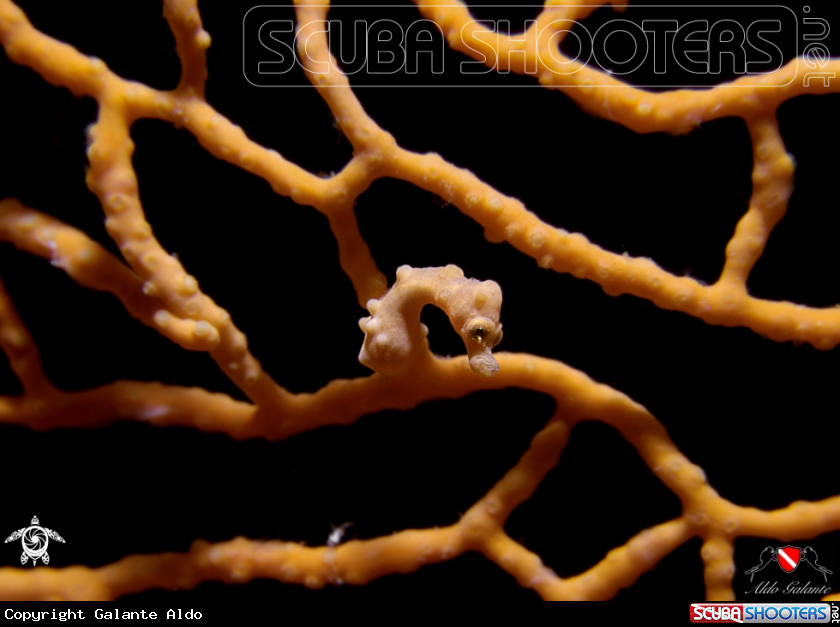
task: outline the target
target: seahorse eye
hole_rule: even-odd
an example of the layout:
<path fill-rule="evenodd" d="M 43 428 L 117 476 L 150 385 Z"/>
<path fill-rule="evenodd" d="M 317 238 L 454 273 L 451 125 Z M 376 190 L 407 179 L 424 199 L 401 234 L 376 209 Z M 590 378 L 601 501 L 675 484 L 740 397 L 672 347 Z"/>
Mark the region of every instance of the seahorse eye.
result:
<path fill-rule="evenodd" d="M 492 341 L 495 334 L 495 326 L 492 321 L 482 317 L 472 319 L 466 326 L 466 335 L 474 342 L 481 344 Z"/>

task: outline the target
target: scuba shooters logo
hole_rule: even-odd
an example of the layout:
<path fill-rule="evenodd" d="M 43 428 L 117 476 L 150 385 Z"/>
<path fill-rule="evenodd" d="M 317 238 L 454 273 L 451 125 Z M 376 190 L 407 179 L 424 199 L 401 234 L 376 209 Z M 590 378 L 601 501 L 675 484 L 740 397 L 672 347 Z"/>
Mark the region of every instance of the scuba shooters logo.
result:
<path fill-rule="evenodd" d="M 791 574 L 804 564 L 823 576 L 824 583 L 828 584 L 828 575 L 833 575 L 833 571 L 818 562 L 819 558 L 815 549 L 810 546 L 804 548 L 788 545 L 781 547 L 766 546 L 759 555 L 759 563 L 744 572 L 744 575 L 749 575 L 752 583 L 755 574 L 763 570 L 775 562 L 784 573 Z M 781 592 L 785 594 L 816 594 L 823 595 L 831 592 L 832 588 L 827 585 L 817 587 L 811 585 L 810 580 L 802 586 L 799 581 L 791 581 Z M 777 582 L 765 581 L 746 591 L 747 594 L 774 594 L 780 592 Z"/>
<path fill-rule="evenodd" d="M 739 603 L 735 602 L 725 603 L 705 602 L 707 603 L 692 603 L 690 607 L 690 623 L 760 623 L 764 624 L 771 623 L 792 624 L 823 623 L 840 622 L 837 602 L 803 603 L 796 602 L 783 604 L 769 603 Z"/>

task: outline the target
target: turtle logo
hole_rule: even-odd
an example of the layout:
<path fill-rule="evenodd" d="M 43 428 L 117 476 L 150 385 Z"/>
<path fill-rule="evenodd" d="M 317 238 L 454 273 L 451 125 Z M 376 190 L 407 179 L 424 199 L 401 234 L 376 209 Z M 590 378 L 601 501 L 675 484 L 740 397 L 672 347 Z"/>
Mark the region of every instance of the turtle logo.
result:
<path fill-rule="evenodd" d="M 34 567 L 38 559 L 41 559 L 45 565 L 49 563 L 49 556 L 46 550 L 50 539 L 65 543 L 65 541 L 59 534 L 52 530 L 39 526 L 39 519 L 34 515 L 31 521 L 31 526 L 23 528 L 13 532 L 5 541 L 6 544 L 22 537 L 23 552 L 20 559 L 22 565 L 25 565 L 30 557 L 32 561 Z"/>

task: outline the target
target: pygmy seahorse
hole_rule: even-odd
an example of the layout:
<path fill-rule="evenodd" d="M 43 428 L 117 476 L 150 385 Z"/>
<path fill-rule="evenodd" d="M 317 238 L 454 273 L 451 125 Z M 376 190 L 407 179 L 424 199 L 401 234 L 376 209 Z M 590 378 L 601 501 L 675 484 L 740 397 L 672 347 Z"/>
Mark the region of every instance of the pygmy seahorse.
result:
<path fill-rule="evenodd" d="M 502 340 L 502 326 L 499 320 L 502 297 L 501 289 L 496 282 L 466 278 L 459 267 L 452 265 L 441 268 L 415 268 L 405 265 L 397 269 L 397 281 L 380 299 L 369 299 L 366 306 L 371 316 L 360 318 L 359 325 L 366 336 L 359 356 L 360 362 L 375 371 L 392 377 L 408 370 L 428 348 L 428 328 L 420 320 L 420 312 L 425 305 L 434 304 L 446 312 L 454 329 L 462 338 L 467 349 L 471 369 L 477 373 L 492 377 L 500 369 L 490 350 Z"/>

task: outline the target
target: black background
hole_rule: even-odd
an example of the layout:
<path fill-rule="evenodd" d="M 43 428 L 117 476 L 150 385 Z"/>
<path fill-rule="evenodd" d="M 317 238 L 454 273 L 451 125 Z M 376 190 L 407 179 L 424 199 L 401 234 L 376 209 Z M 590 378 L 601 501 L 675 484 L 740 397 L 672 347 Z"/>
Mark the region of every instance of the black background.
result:
<path fill-rule="evenodd" d="M 353 426 L 324 428 L 279 442 L 236 442 L 224 435 L 124 422 L 103 429 L 36 432 L 15 425 L 0 428 L 0 531 L 21 528 L 34 514 L 68 540 L 50 551 L 53 566 L 106 564 L 133 553 L 185 551 L 194 539 L 279 539 L 321 546 L 333 525 L 353 521 L 347 537 L 370 538 L 400 530 L 452 524 L 513 465 L 554 410 L 550 398 L 523 390 L 505 390 L 364 417 Z M 356 210 L 363 235 L 390 283 L 398 266 L 460 265 L 468 276 L 499 281 L 504 293 L 505 349 L 559 359 L 643 403 L 663 423 L 682 452 L 705 469 L 712 486 L 735 503 L 769 509 L 840 494 L 835 453 L 838 352 L 766 341 L 748 329 L 714 327 L 631 296 L 609 297 L 594 283 L 546 271 L 506 244 L 489 244 L 480 227 L 430 193 L 396 180 L 378 180 L 359 198 Z M 579 232 L 607 250 L 652 258 L 669 271 L 713 283 L 722 269 L 724 248 L 750 198 L 751 145 L 742 119 L 710 121 L 688 136 L 638 135 L 614 123 L 588 117 L 564 94 L 540 89 L 526 76 L 490 76 L 495 88 L 359 88 L 356 93 L 369 115 L 407 150 L 438 153 L 524 204 L 552 225 Z M 207 154 L 189 133 L 152 119 L 132 127 L 141 199 L 155 234 L 249 337 L 251 349 L 270 374 L 291 392 L 314 391 L 332 379 L 367 375 L 358 361 L 360 310 L 323 215 L 273 194 L 267 183 Z M 0 274 L 41 349 L 46 373 L 59 387 L 78 391 L 123 378 L 195 386 L 243 398 L 205 354 L 184 351 L 131 318 L 113 296 L 81 289 L 57 268 L 5 245 L 0 246 Z M 598 422 L 578 426 L 558 465 L 510 519 L 506 530 L 563 577 L 578 574 L 647 527 L 679 516 L 680 504 L 616 432 Z M 0 197 L 11 196 L 82 229 L 112 250 L 97 200 L 85 187 L 85 126 L 95 119 L 96 107 L 0 57 Z M 782 134 L 798 165 L 790 207 L 749 280 L 749 289 L 757 297 L 828 307 L 840 302 L 837 271 L 836 124 L 837 95 L 797 97 L 779 109 Z M 255 140 L 312 172 L 339 171 L 353 153 L 313 89 L 261 89 L 248 84 L 242 73 L 242 19 L 251 4 L 199 3 L 210 36 L 208 101 Z M 105 61 L 119 75 L 165 90 L 177 85 L 179 66 L 159 2 L 21 3 L 37 28 Z M 362 588 L 330 588 L 315 592 L 266 580 L 233 587 L 210 582 L 191 592 L 148 592 L 142 599 L 254 601 L 263 598 L 314 601 L 381 598 L 537 599 L 480 555 L 470 554 L 410 575 L 387 576 Z M 694 538 L 617 596 L 620 600 L 704 598 L 700 541 Z M 441 313 L 429 307 L 423 314 L 435 353 L 461 354 L 464 348 Z M 749 569 L 768 540 L 744 538 L 736 542 L 736 571 Z M 809 541 L 835 573 L 840 566 L 834 533 Z M 21 391 L 6 363 L 1 363 L 0 392 Z M 477 17 L 522 19 L 528 12 L 476 9 Z M 0 546 L 0 564 L 18 567 L 18 544 Z M 811 2 L 812 16 L 830 18 L 823 4 Z M 448 68 L 465 58 L 449 51 Z M 609 19 L 609 7 L 590 19 Z M 289 82 L 305 85 L 300 70 Z"/>

